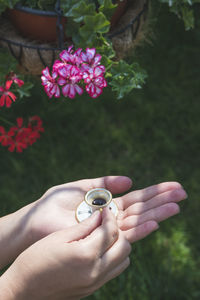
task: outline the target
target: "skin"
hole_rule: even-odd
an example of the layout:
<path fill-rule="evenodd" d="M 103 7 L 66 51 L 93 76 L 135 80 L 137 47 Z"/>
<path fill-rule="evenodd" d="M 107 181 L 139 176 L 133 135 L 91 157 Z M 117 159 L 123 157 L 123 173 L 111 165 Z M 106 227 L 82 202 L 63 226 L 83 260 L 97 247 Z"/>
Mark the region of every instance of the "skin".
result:
<path fill-rule="evenodd" d="M 70 230 L 59 231 L 49 235 L 43 239 L 37 242 L 22 253 L 8 270 L 2 277 L 0 283 L 0 299 L 11 300 L 17 299 L 20 300 L 34 299 L 43 300 L 66 300 L 79 299 L 91 294 L 106 282 L 117 276 L 127 268 L 129 264 L 129 255 L 131 251 L 130 244 L 119 230 L 115 217 L 107 208 L 102 214 L 98 212 L 88 220 L 80 224 L 72 226 Z"/>
<path fill-rule="evenodd" d="M 79 224 L 75 217 L 75 211 L 79 203 L 84 200 L 85 193 L 91 189 L 101 187 L 110 190 L 113 195 L 127 192 L 133 186 L 130 178 L 122 176 L 108 176 L 102 178 L 82 180 L 61 185 L 51 188 L 39 199 L 16 212 L 0 219 L 0 228 L 4 228 L 0 233 L 0 268 L 15 260 L 15 261 L 0 279 L 0 298 L 7 300 L 18 299 L 79 299 L 93 292 L 106 282 L 120 274 L 129 264 L 130 243 L 140 240 L 158 228 L 158 223 L 178 213 L 179 209 L 178 203 L 187 197 L 186 193 L 181 185 L 176 182 L 165 182 L 140 190 L 130 192 L 114 199 L 119 209 L 117 221 L 111 213 L 104 210 L 103 214 L 98 214 Z M 84 281 L 79 271 L 82 262 L 81 270 L 85 270 Z M 90 239 L 90 247 L 84 247 Z M 100 261 L 96 257 L 101 257 L 106 258 Z M 97 251 L 103 249 L 100 256 Z M 92 249 L 89 253 L 89 258 L 87 254 L 88 249 Z M 79 261 L 78 269 L 75 261 Z M 66 267 L 70 265 L 70 271 Z M 79 279 L 76 274 L 80 275 Z M 33 293 L 37 292 L 37 296 Z"/>
<path fill-rule="evenodd" d="M 0 231 L 0 269 L 13 261 L 18 255 L 28 247 L 37 241 L 54 232 L 68 228 L 78 223 L 75 217 L 75 211 L 79 203 L 84 200 L 85 193 L 91 189 L 100 187 L 108 189 L 113 195 L 124 193 L 131 188 L 132 182 L 130 178 L 123 176 L 109 176 L 105 177 L 92 179 L 86 179 L 56 186 L 51 188 L 38 200 L 26 206 L 14 213 L 0 219 L 0 227 L 5 229 Z M 178 202 L 188 197 L 182 186 L 176 182 L 165 182 L 145 188 L 145 189 L 133 191 L 125 194 L 121 197 L 113 198 L 118 206 L 119 210 L 117 221 L 119 228 L 130 243 L 142 239 L 158 228 L 158 223 L 180 212 Z"/>

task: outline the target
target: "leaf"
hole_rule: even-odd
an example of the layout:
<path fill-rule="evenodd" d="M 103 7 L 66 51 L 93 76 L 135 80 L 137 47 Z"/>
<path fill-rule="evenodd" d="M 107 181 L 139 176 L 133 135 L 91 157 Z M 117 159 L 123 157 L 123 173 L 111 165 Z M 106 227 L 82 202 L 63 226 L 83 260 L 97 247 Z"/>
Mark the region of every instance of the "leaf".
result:
<path fill-rule="evenodd" d="M 113 4 L 112 1 L 113 0 L 103 0 L 99 1 L 101 5 L 99 8 L 99 12 L 101 12 L 109 19 L 110 19 L 114 12 L 117 6 L 117 4 Z"/>
<path fill-rule="evenodd" d="M 96 33 L 104 33 L 108 32 L 110 24 L 110 23 L 104 15 L 103 13 L 96 13 L 95 15 L 91 16 L 85 16 L 84 19 L 84 24 L 80 29 L 80 34 L 85 40 L 89 40 L 89 41 L 93 38 Z"/>
<path fill-rule="evenodd" d="M 188 7 L 183 7 L 181 10 L 182 15 L 185 26 L 185 29 L 188 30 L 193 29 L 194 27 L 194 17 L 193 10 L 191 9 L 186 8 Z"/>
<path fill-rule="evenodd" d="M 68 13 L 65 13 L 65 15 L 69 17 L 73 17 L 74 21 L 78 22 L 82 22 L 85 16 L 92 15 L 94 15 L 95 11 L 95 5 L 93 4 L 87 4 L 86 1 L 82 1 L 84 0 L 80 1 L 76 4 L 72 6 Z"/>
<path fill-rule="evenodd" d="M 146 72 L 140 68 L 138 64 L 134 63 L 130 65 L 121 59 L 118 64 L 114 65 L 111 69 L 112 77 L 109 83 L 111 85 L 113 92 L 114 90 L 117 94 L 117 98 L 120 99 L 122 98 L 132 90 L 135 88 L 137 89 L 141 88 L 144 83 L 147 76 Z"/>
<path fill-rule="evenodd" d="M 27 97 L 31 96 L 30 95 L 30 91 L 33 87 L 34 85 L 32 83 L 28 82 L 26 82 L 21 88 L 17 87 L 16 89 L 18 94 L 20 98 Z"/>

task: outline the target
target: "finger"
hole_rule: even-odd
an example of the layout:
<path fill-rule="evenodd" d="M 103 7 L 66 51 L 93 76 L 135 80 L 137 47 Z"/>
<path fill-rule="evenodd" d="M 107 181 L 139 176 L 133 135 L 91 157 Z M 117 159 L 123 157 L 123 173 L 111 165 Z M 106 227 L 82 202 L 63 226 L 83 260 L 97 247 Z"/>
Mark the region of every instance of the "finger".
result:
<path fill-rule="evenodd" d="M 177 214 L 180 210 L 178 205 L 175 203 L 168 203 L 154 209 L 149 210 L 149 211 L 137 216 L 130 216 L 122 220 L 119 220 L 118 223 L 121 230 L 127 230 L 137 226 L 145 223 L 145 222 L 153 220 L 157 222 L 160 222 L 172 216 Z"/>
<path fill-rule="evenodd" d="M 159 228 L 159 225 L 154 221 L 147 221 L 145 223 L 128 230 L 124 231 L 123 232 L 123 233 L 128 241 L 131 243 L 135 242 L 144 238 Z"/>
<path fill-rule="evenodd" d="M 93 179 L 86 179 L 78 181 L 68 184 L 68 186 L 77 185 L 85 191 L 87 192 L 88 190 L 101 187 L 109 190 L 112 194 L 122 193 L 130 189 L 132 185 L 132 181 L 129 177 L 123 176 L 104 176 L 106 177 L 102 177 Z"/>
<path fill-rule="evenodd" d="M 114 216 L 112 212 L 109 211 L 109 209 L 105 208 L 102 213 L 102 225 L 100 226 L 95 230 L 85 239 L 84 238 L 84 243 L 88 248 L 89 249 L 92 247 L 96 253 L 97 257 L 101 257 L 116 241 L 118 238 L 119 232 L 118 227 L 115 216 Z"/>
<path fill-rule="evenodd" d="M 101 223 L 102 218 L 101 214 L 99 210 L 97 210 L 92 216 L 82 222 L 78 224 L 68 228 L 68 229 L 55 232 L 56 233 L 51 234 L 51 236 L 54 235 L 56 236 L 56 239 L 61 240 L 67 243 L 80 240 L 80 239 L 84 239 L 86 237 L 91 234 L 91 232 L 95 230 Z"/>
<path fill-rule="evenodd" d="M 108 251 L 104 253 L 104 254 L 101 258 L 101 264 L 102 272 L 104 269 L 106 273 L 108 269 L 109 270 L 115 268 L 115 267 L 123 262 L 130 254 L 132 249 L 130 244 L 123 233 L 120 230 L 118 239 Z"/>
<path fill-rule="evenodd" d="M 157 207 L 159 207 L 165 204 L 172 202 L 178 202 L 186 198 L 187 196 L 186 192 L 182 189 L 173 189 L 175 190 L 168 191 L 157 195 L 149 200 L 148 200 L 145 202 L 137 202 L 127 208 L 124 212 L 123 218 L 124 217 L 125 218 L 132 215 L 140 215 L 145 212 Z"/>
<path fill-rule="evenodd" d="M 170 190 L 176 189 L 180 189 L 183 187 L 177 182 L 165 182 L 159 184 L 148 187 L 144 189 L 131 192 L 127 194 L 122 197 L 116 199 L 115 198 L 116 202 L 122 203 L 123 207 L 123 209 L 125 209 L 131 205 L 137 202 L 144 202 L 156 196 L 157 195 Z"/>
<path fill-rule="evenodd" d="M 103 284 L 100 285 L 102 285 L 109 281 L 118 276 L 124 271 L 127 269 L 130 264 L 130 259 L 128 256 L 124 261 L 109 272 L 104 276 L 103 280 Z"/>

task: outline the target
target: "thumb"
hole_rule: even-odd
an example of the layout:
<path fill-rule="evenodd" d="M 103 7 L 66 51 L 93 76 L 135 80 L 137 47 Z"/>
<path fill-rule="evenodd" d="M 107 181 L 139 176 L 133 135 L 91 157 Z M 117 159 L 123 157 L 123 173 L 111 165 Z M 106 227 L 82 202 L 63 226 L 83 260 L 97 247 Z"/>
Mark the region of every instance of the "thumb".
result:
<path fill-rule="evenodd" d="M 75 241 L 79 241 L 77 240 L 83 239 L 87 236 L 98 227 L 101 223 L 102 218 L 101 213 L 98 209 L 97 212 L 96 210 L 92 215 L 92 216 L 80 223 L 69 228 L 64 231 L 64 238 L 65 242 L 69 243 Z"/>

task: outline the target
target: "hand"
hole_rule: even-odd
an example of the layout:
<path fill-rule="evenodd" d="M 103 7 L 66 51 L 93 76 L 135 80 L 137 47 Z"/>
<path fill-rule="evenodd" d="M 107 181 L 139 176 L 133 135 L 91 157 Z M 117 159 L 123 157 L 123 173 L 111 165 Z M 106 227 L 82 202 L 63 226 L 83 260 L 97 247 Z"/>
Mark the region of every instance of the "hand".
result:
<path fill-rule="evenodd" d="M 79 203 L 84 200 L 84 197 L 87 191 L 94 188 L 101 187 L 108 189 L 113 194 L 125 193 L 131 187 L 132 183 L 130 178 L 122 176 L 108 176 L 102 178 L 82 180 L 61 185 L 51 188 L 38 200 L 26 206 L 14 213 L 0 219 L 0 227 L 4 229 L 0 233 L 0 268 L 2 268 L 11 262 L 23 251 L 28 247 L 40 239 L 54 232 L 65 229 L 77 224 L 75 216 L 75 211 Z M 119 209 L 117 221 L 120 229 L 129 242 L 134 242 L 143 238 L 158 228 L 158 222 L 162 221 L 178 213 L 179 209 L 178 202 L 186 198 L 186 194 L 181 185 L 175 182 L 166 182 L 143 189 L 131 192 L 115 199 Z"/>
<path fill-rule="evenodd" d="M 66 299 L 73 300 L 88 296 L 108 281 L 117 276 L 127 268 L 129 264 L 129 260 L 128 256 L 131 250 L 131 246 L 118 229 L 118 225 L 114 216 L 108 209 L 105 209 L 102 214 L 98 211 L 88 219 L 81 223 L 73 226 L 68 230 L 56 232 L 37 242 L 22 253 L 8 270 L 0 279 L 0 298 L 6 300 L 25 300 L 29 299 L 46 300 Z"/>
<path fill-rule="evenodd" d="M 53 232 L 68 228 L 78 223 L 75 217 L 75 211 L 79 203 L 84 200 L 84 196 L 88 190 L 99 187 L 105 188 L 109 190 L 114 194 L 123 193 L 131 188 L 132 183 L 130 178 L 122 176 L 109 176 L 100 178 L 82 180 L 57 186 L 50 189 L 35 203 L 29 213 L 33 236 L 33 241 L 36 241 Z M 118 206 L 119 212 L 117 220 L 119 227 L 128 241 L 133 242 L 143 238 L 158 228 L 158 222 L 162 221 L 178 213 L 179 209 L 178 202 L 186 198 L 186 194 L 181 185 L 175 182 L 166 182 L 140 190 L 134 191 L 118 198 L 114 199 Z"/>

